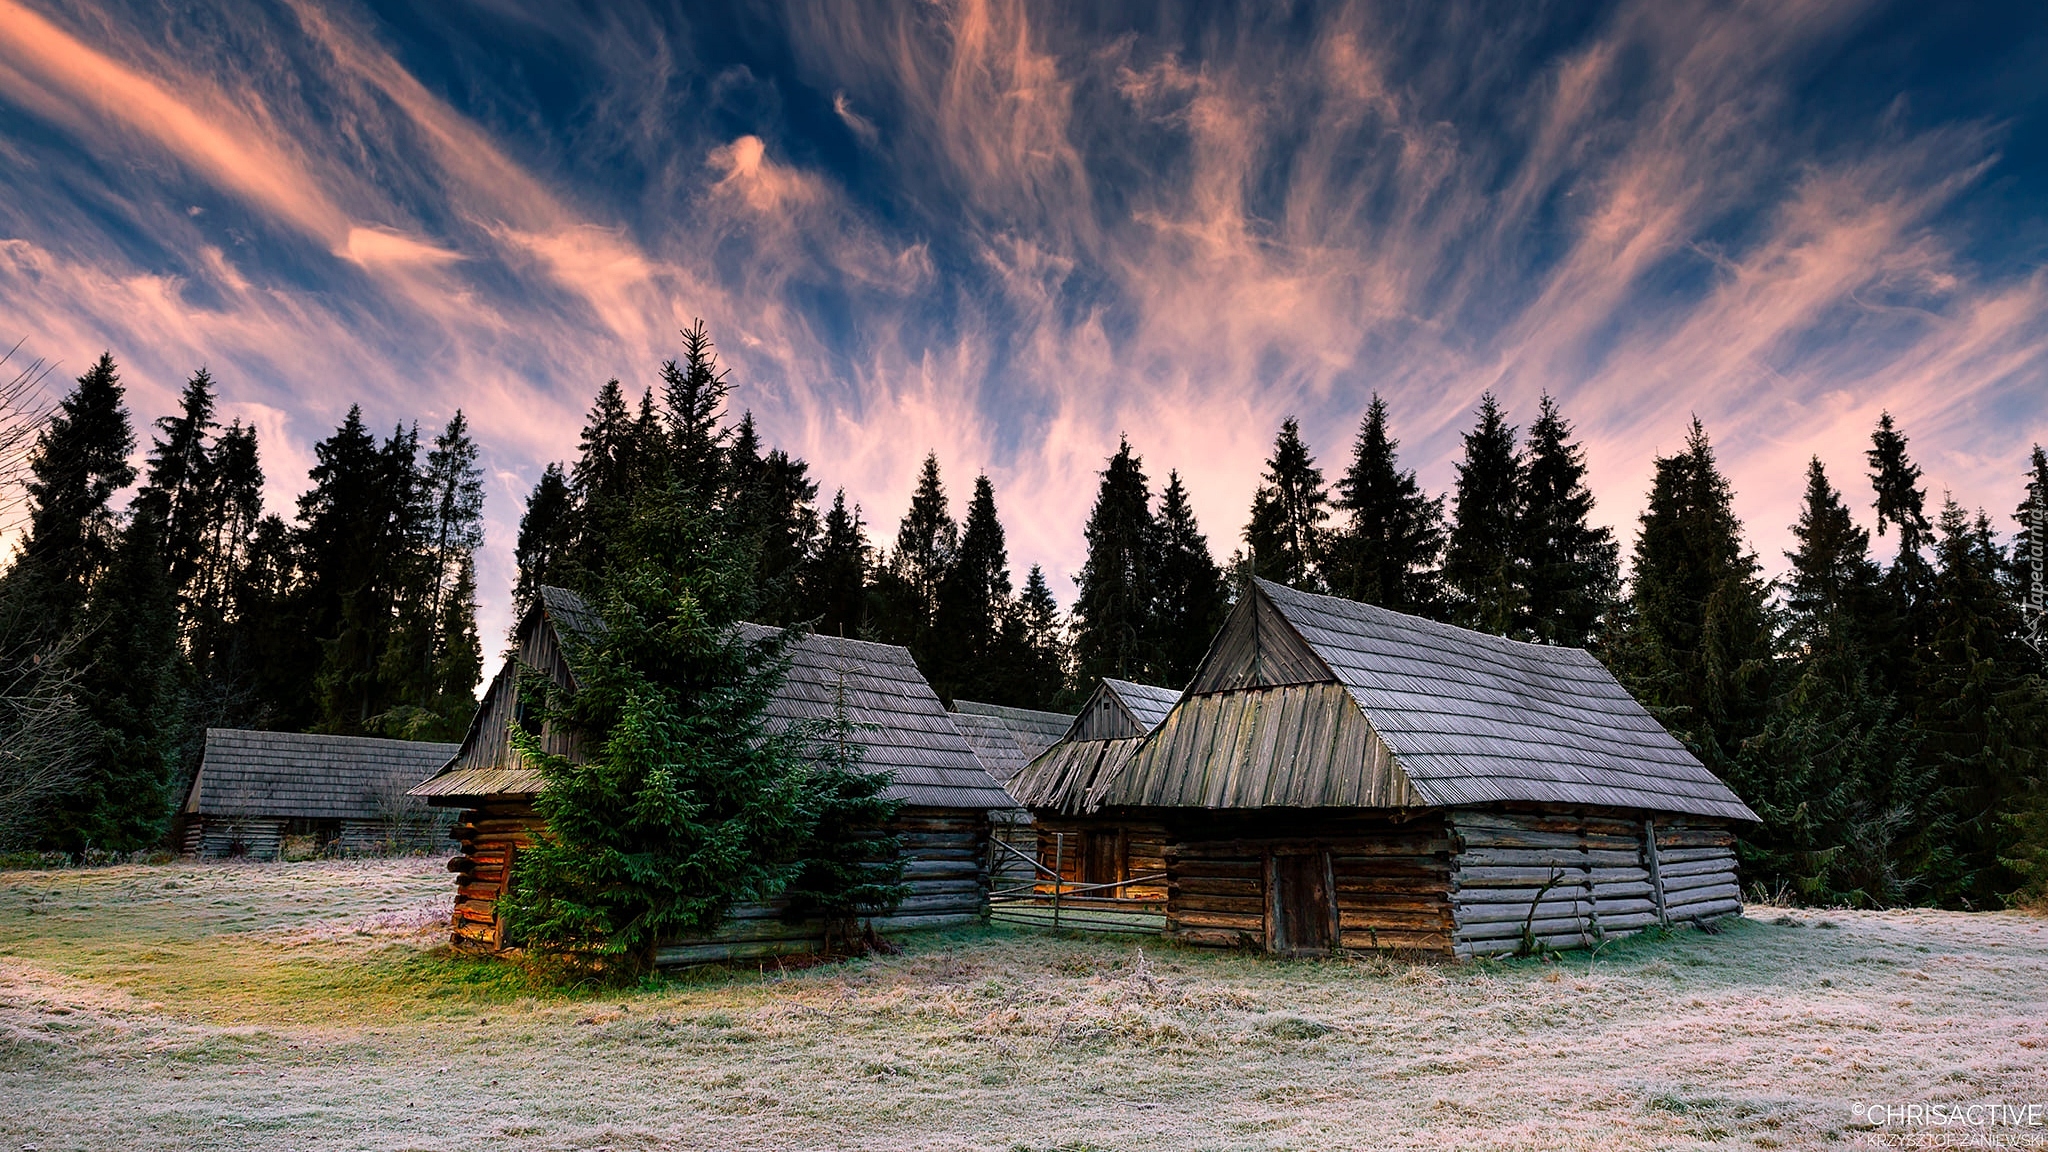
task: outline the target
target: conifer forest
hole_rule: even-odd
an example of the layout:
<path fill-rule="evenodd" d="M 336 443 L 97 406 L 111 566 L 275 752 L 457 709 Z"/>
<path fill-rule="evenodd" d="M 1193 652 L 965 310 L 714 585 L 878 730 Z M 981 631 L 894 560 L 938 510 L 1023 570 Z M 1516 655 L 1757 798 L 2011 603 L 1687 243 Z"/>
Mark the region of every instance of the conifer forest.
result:
<path fill-rule="evenodd" d="M 1626 539 L 1597 524 L 1585 448 L 1556 399 L 1518 415 L 1487 394 L 1476 405 L 1450 492 L 1426 493 L 1396 436 L 1396 414 L 1375 395 L 1327 471 L 1291 417 L 1280 426 L 1242 527 L 1199 525 L 1181 472 L 1126 437 L 1104 454 L 1093 505 L 1074 512 L 1087 552 L 1065 610 L 1040 566 L 1011 558 L 992 479 L 947 477 L 929 453 L 893 533 L 732 409 L 731 383 L 701 322 L 640 389 L 610 379 L 595 389 L 574 455 L 535 477 L 516 538 L 518 612 L 547 584 L 598 596 L 638 525 L 667 514 L 713 525 L 733 618 L 905 645 L 942 699 L 1071 710 L 1104 675 L 1174 687 L 1186 684 L 1248 575 L 1521 640 L 1588 648 L 1764 820 L 1740 841 L 1746 882 L 1777 899 L 1833 905 L 1986 908 L 2048 895 L 2048 677 L 2027 610 L 2048 454 L 2013 461 L 2010 509 L 1962 508 L 1915 464 L 1909 431 L 1887 414 L 1871 429 L 1865 472 L 1830 476 L 1817 457 L 1806 468 L 1794 547 L 1777 562 L 1749 546 L 1708 428 L 1696 420 L 1645 479 L 1647 506 Z M 377 430 L 354 407 L 324 440 L 293 508 L 265 508 L 257 429 L 215 417 L 221 384 L 199 369 L 169 414 L 132 413 L 111 351 L 60 389 L 34 364 L 16 371 L 0 401 L 17 463 L 8 483 L 20 540 L 0 581 L 8 778 L 0 783 L 0 833 L 15 850 L 134 852 L 163 842 L 209 726 L 456 741 L 470 722 L 487 650 L 503 644 L 475 623 L 484 477 L 466 416 Z"/>

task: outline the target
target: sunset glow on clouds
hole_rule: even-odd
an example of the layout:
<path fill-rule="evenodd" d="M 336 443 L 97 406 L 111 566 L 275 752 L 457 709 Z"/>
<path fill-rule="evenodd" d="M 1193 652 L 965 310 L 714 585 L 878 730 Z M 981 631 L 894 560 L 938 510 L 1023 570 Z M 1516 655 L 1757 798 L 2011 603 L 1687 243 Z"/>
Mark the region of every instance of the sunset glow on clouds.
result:
<path fill-rule="evenodd" d="M 842 484 L 886 543 L 925 450 L 936 449 L 958 504 L 978 469 L 994 478 L 1016 569 L 1043 561 L 1065 598 L 1101 462 L 1127 432 L 1156 479 L 1179 467 L 1219 558 L 1233 547 L 1275 427 L 1291 412 L 1333 478 L 1373 389 L 1389 398 L 1405 461 L 1440 492 L 1480 392 L 1493 389 L 1522 424 L 1549 390 L 1587 438 L 1602 520 L 1631 526 L 1657 450 L 1676 447 L 1695 412 L 1713 434 L 1767 567 L 1787 545 L 1805 457 L 1817 451 L 1860 505 L 1866 437 L 1881 408 L 1897 415 L 1933 488 L 2005 516 L 2029 444 L 2048 439 L 2048 293 L 2041 15 L 1853 3 L 1398 6 L 1317 7 L 795 3 L 681 15 L 500 0 L 405 11 L 316 3 L 107 6 L 0 0 L 0 335 L 74 376 L 105 348 L 122 364 L 139 426 L 166 412 L 191 369 L 209 366 L 233 415 L 258 424 L 274 510 L 289 512 L 319 439 L 359 400 L 375 426 L 469 413 L 491 469 L 485 630 L 503 634 L 520 505 L 546 461 L 570 457 L 591 393 L 609 376 L 643 388 L 692 317 L 703 316 L 770 441 L 808 458 L 827 495 Z"/>

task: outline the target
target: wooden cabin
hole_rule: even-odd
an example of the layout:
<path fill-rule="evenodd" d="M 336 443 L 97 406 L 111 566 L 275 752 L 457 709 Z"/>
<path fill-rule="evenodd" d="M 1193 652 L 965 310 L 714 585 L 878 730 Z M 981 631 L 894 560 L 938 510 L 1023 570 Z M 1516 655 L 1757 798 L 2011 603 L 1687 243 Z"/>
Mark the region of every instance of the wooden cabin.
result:
<path fill-rule="evenodd" d="M 240 857 L 263 860 L 280 858 L 287 837 L 304 837 L 315 851 L 349 854 L 437 848 L 444 843 L 433 811 L 405 792 L 418 778 L 445 763 L 457 745 L 401 740 L 216 728 L 207 730 L 201 763 L 179 818 L 177 842 L 184 854 L 205 858 Z"/>
<path fill-rule="evenodd" d="M 789 672 L 768 710 L 771 727 L 829 718 L 840 700 L 859 733 L 865 768 L 894 773 L 887 795 L 903 804 L 890 830 L 901 841 L 908 894 L 890 914 L 872 918 L 877 931 L 908 930 L 977 921 L 986 914 L 989 813 L 1013 803 L 983 767 L 903 647 L 808 634 L 791 645 Z M 458 948 L 492 952 L 504 946 L 503 923 L 495 908 L 518 852 L 543 830 L 532 803 L 545 782 L 514 755 L 506 735 L 510 724 L 527 722 L 518 703 L 518 667 L 533 668 L 567 689 L 576 684 L 563 636 L 587 639 L 598 635 L 603 623 L 577 596 L 562 589 L 545 587 L 518 629 L 515 655 L 492 685 L 464 742 L 439 773 L 412 790 L 432 803 L 464 810 L 455 830 L 462 852 L 455 860 L 457 895 L 450 931 Z M 756 958 L 814 950 L 823 943 L 824 925 L 816 920 L 792 922 L 782 901 L 736 906 L 722 925 L 700 937 L 675 940 L 657 951 L 658 963 L 673 965 Z M 570 734 L 539 728 L 534 731 L 550 749 L 571 757 L 582 754 Z M 741 624 L 749 639 L 767 638 L 775 630 Z"/>
<path fill-rule="evenodd" d="M 1145 739 L 1168 715 L 1181 694 L 1175 690 L 1105 677 L 1092 693 L 1059 742 L 1051 746 L 1008 783 L 1008 791 L 1033 814 L 1040 876 L 1087 889 L 1092 898 L 1157 902 L 1165 899 L 1164 871 L 1165 827 L 1159 820 L 1136 818 L 1109 819 L 1094 810 L 1090 791 L 1114 779 Z M 1128 885 L 1111 889 L 1098 887 L 1107 884 Z"/>
<path fill-rule="evenodd" d="M 1151 820 L 1163 829 L 1169 935 L 1186 942 L 1306 955 L 1342 949 L 1393 949 L 1446 957 L 1587 945 L 1659 923 L 1704 922 L 1741 911 L 1733 840 L 1736 826 L 1758 817 L 1582 650 L 1512 641 L 1330 596 L 1306 594 L 1260 579 L 1246 591 L 1179 703 L 1114 771 L 1083 791 L 1080 817 L 1106 826 Z"/>

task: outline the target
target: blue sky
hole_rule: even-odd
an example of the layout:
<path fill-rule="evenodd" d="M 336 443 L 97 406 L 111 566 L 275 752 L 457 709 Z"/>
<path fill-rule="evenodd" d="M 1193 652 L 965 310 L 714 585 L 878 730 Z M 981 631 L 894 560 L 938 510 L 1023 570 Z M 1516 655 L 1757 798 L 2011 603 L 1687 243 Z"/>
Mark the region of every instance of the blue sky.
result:
<path fill-rule="evenodd" d="M 935 449 L 957 499 L 980 469 L 994 478 L 1017 570 L 1040 561 L 1067 599 L 1096 469 L 1127 433 L 1155 477 L 1180 469 L 1220 558 L 1233 547 L 1273 431 L 1291 413 L 1333 477 L 1373 390 L 1389 399 L 1406 461 L 1442 491 L 1479 394 L 1493 389 L 1522 424 L 1550 391 L 1587 440 L 1602 520 L 1632 526 L 1656 451 L 1674 448 L 1695 413 L 1715 438 L 1760 553 L 1777 567 L 1810 453 L 1865 505 L 1861 451 L 1880 409 L 1898 415 L 1935 490 L 2004 515 L 2016 502 L 2027 445 L 2048 439 L 2047 8 L 1844 3 L 1535 5 L 722 4 L 660 9 L 547 3 L 90 5 L 0 0 L 0 333 L 72 376 L 106 348 L 123 364 L 139 425 L 166 412 L 184 376 L 204 364 L 221 384 L 224 412 L 260 427 L 273 509 L 289 512 L 317 440 L 357 401 L 377 425 L 470 414 L 491 471 L 484 627 L 502 633 L 519 505 L 545 462 L 570 455 L 590 394 L 607 376 L 644 387 L 692 316 L 708 321 L 744 407 L 890 537 L 923 452 Z"/>

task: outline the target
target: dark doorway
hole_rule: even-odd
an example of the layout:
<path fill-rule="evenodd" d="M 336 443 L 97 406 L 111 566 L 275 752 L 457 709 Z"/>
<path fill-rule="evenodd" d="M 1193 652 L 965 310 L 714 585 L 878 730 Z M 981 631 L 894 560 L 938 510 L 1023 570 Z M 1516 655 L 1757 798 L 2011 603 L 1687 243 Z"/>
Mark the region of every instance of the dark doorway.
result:
<path fill-rule="evenodd" d="M 1270 950 L 1284 954 L 1328 954 L 1334 942 L 1333 906 L 1329 884 L 1329 869 L 1325 852 L 1274 855 L 1269 866 L 1269 894 Z"/>

